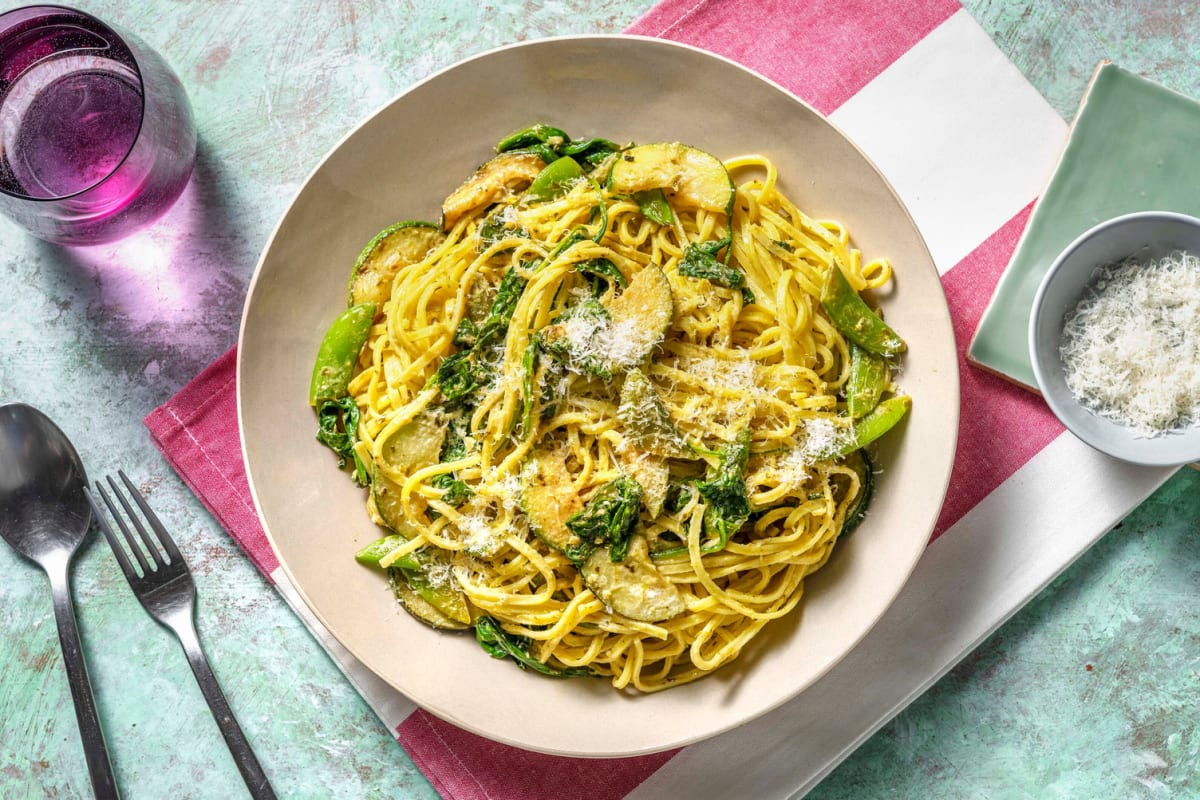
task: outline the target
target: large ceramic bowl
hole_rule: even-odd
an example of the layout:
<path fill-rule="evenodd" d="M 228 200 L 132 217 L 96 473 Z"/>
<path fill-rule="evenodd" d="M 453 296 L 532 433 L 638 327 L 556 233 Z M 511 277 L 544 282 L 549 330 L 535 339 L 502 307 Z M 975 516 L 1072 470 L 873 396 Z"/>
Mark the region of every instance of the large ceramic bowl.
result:
<path fill-rule="evenodd" d="M 1128 214 L 1104 221 L 1079 236 L 1055 259 L 1039 286 L 1032 305 L 1029 332 L 1030 358 L 1037 384 L 1051 410 L 1070 431 L 1091 447 L 1122 460 L 1142 465 L 1173 466 L 1200 460 L 1200 425 L 1149 437 L 1112 419 L 1093 412 L 1078 400 L 1068 385 L 1064 363 L 1060 353 L 1065 319 L 1095 284 L 1097 269 L 1134 258 L 1145 264 L 1178 251 L 1200 253 L 1200 218 L 1166 211 L 1148 211 Z"/>
<path fill-rule="evenodd" d="M 842 658 L 878 620 L 907 580 L 931 533 L 948 483 L 955 445 L 959 397 L 953 332 L 939 279 L 922 238 L 890 186 L 863 154 L 822 116 L 776 85 L 728 61 L 686 46 L 637 37 L 591 36 L 543 40 L 496 50 L 456 65 L 415 86 L 353 130 L 314 171 L 284 216 L 262 256 L 246 304 L 239 349 L 238 400 L 247 469 L 260 515 L 284 569 L 314 613 L 343 645 L 381 678 L 436 715 L 484 736 L 537 751 L 586 756 L 616 756 L 656 751 L 692 742 L 746 722 L 797 695 Z M 437 219 L 442 199 L 488 157 L 495 140 L 536 120 L 557 124 L 572 133 L 638 141 L 682 140 L 723 157 L 761 151 L 775 160 L 784 187 L 812 216 L 842 220 L 866 255 L 891 257 L 896 273 L 895 287 L 881 299 L 888 319 L 909 341 L 901 382 L 914 401 L 910 417 L 881 447 L 879 488 L 868 518 L 806 586 L 806 597 L 797 612 L 770 625 L 733 665 L 695 683 L 647 696 L 619 694 L 604 680 L 550 680 L 488 657 L 470 636 L 434 632 L 398 609 L 381 576 L 354 563 L 352 552 L 381 534 L 366 518 L 363 492 L 335 469 L 330 453 L 313 440 L 317 422 L 305 399 L 313 360 L 326 326 L 344 307 L 348 274 L 357 252 L 374 233 L 400 218 Z"/>

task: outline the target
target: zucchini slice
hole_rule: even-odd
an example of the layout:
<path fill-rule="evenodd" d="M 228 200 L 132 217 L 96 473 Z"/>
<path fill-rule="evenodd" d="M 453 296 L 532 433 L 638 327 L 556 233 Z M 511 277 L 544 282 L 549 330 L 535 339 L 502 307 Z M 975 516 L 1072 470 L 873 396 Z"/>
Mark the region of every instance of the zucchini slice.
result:
<path fill-rule="evenodd" d="M 417 533 L 406 519 L 400 499 L 401 486 L 383 475 L 379 470 L 375 469 L 372 477 L 370 502 L 374 504 L 374 509 L 383 525 L 394 532 L 407 538 L 411 538 Z"/>
<path fill-rule="evenodd" d="M 651 623 L 664 621 L 684 613 L 687 609 L 682 595 L 677 588 L 660 573 L 650 558 L 645 537 L 636 534 L 631 541 L 626 558 L 621 563 L 612 563 L 608 548 L 595 550 L 580 569 L 585 585 L 613 612 L 634 620 Z"/>
<path fill-rule="evenodd" d="M 617 457 L 622 471 L 642 487 L 642 505 L 651 519 L 658 517 L 662 512 L 665 502 L 669 485 L 669 471 L 666 459 L 648 452 L 642 452 L 632 448 L 626 448 L 619 452 Z"/>
<path fill-rule="evenodd" d="M 646 374 L 641 369 L 633 369 L 626 373 L 620 394 L 617 415 L 624 427 L 623 434 L 637 449 L 665 458 L 690 458 L 692 454 L 684 439 L 672 422 L 665 405 Z"/>
<path fill-rule="evenodd" d="M 866 450 L 860 449 L 850 454 L 846 459 L 846 465 L 855 471 L 859 477 L 860 487 L 859 494 L 853 506 L 847 510 L 838 538 L 846 537 L 856 529 L 865 518 L 874 493 L 874 469 L 873 464 Z"/>
<path fill-rule="evenodd" d="M 411 584 L 405 572 L 398 569 L 390 569 L 389 580 L 393 593 L 403 608 L 420 622 L 439 630 L 462 631 L 470 628 L 470 617 L 464 601 L 463 607 L 465 620 L 451 616 L 434 604 L 418 589 Z"/>
<path fill-rule="evenodd" d="M 425 550 L 418 553 L 418 560 L 422 563 L 419 570 L 399 569 L 409 587 L 440 612 L 452 620 L 463 625 L 469 625 L 472 621 L 471 609 L 465 596 L 450 572 L 450 563 L 442 551 Z M 434 569 L 445 573 L 438 583 L 431 579 L 430 574 Z"/>
<path fill-rule="evenodd" d="M 423 260 L 427 253 L 445 238 L 435 223 L 416 220 L 408 220 L 396 223 L 382 231 L 370 240 L 358 256 L 350 277 L 347 302 L 352 306 L 368 302 L 375 303 L 377 308 L 382 310 L 383 304 L 390 299 L 392 284 L 398 272 L 405 266 Z"/>
<path fill-rule="evenodd" d="M 684 144 L 675 142 L 641 145 L 622 152 L 615 162 L 607 185 L 612 191 L 623 194 L 633 194 L 658 188 L 663 190 L 673 205 L 694 208 L 731 215 L 735 196 L 735 186 L 724 164 L 711 154 Z"/>
<path fill-rule="evenodd" d="M 440 456 L 446 433 L 445 427 L 435 413 L 425 411 L 393 433 L 384 444 L 380 460 L 393 470 L 409 475 L 419 469 L 440 462 Z M 406 521 L 400 498 L 401 486 L 386 476 L 377 464 L 373 470 L 371 485 L 371 502 L 381 522 L 393 531 L 408 538 L 415 534 L 411 525 Z"/>
<path fill-rule="evenodd" d="M 446 433 L 446 426 L 435 412 L 424 411 L 390 435 L 383 445 L 381 456 L 391 468 L 410 475 L 417 470 L 440 462 L 440 456 Z"/>
<path fill-rule="evenodd" d="M 583 545 L 583 540 L 566 526 L 567 519 L 584 508 L 584 503 L 576 491 L 567 471 L 564 454 L 561 450 L 535 450 L 522 471 L 521 477 L 522 487 L 518 500 L 519 505 L 528 518 L 532 532 L 550 546 L 562 552 L 573 551 Z"/>
<path fill-rule="evenodd" d="M 477 208 L 495 203 L 509 193 L 517 193 L 526 189 L 547 165 L 541 157 L 531 153 L 503 153 L 486 162 L 466 181 L 447 197 L 442 207 L 442 230 L 449 231 L 466 214 Z"/>
<path fill-rule="evenodd" d="M 674 320 L 674 305 L 670 282 L 658 265 L 650 264 L 633 276 L 626 288 L 607 303 L 606 307 L 612 317 L 614 331 L 617 335 L 629 337 L 627 347 L 632 349 L 625 368 L 642 362 L 665 336 Z"/>

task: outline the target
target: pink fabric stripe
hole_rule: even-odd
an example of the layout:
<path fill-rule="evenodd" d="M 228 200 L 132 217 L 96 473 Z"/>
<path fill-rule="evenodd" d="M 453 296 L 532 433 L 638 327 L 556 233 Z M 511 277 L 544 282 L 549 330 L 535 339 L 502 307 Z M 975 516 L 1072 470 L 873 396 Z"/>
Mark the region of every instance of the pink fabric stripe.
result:
<path fill-rule="evenodd" d="M 584 759 L 538 754 L 495 742 L 464 731 L 422 710 L 418 710 L 407 718 L 395 731 L 400 742 L 442 795 L 457 800 L 495 800 L 499 798 L 570 798 L 577 800 L 620 800 L 673 756 L 676 751 L 612 760 Z"/>
<path fill-rule="evenodd" d="M 720 0 L 664 0 L 635 22 L 626 32 L 670 39 L 718 53 L 773 79 L 828 115 L 960 8 L 959 0 L 809 0 L 802 4 L 786 0 L 766 0 L 750 3 Z"/>
<path fill-rule="evenodd" d="M 1064 429 L 1042 400 L 1031 392 L 968 364 L 966 360 L 966 349 L 1003 270 L 1009 261 L 1033 207 L 1031 203 L 942 277 L 957 343 L 961 399 L 958 447 L 946 500 L 930 540 L 936 539 L 988 494 L 1061 433 Z"/>
<path fill-rule="evenodd" d="M 237 424 L 236 375 L 236 348 L 231 348 L 189 383 L 169 401 L 146 416 L 144 422 L 156 446 L 193 492 L 246 553 L 268 580 L 279 563 L 263 530 L 253 503 L 243 461 Z"/>

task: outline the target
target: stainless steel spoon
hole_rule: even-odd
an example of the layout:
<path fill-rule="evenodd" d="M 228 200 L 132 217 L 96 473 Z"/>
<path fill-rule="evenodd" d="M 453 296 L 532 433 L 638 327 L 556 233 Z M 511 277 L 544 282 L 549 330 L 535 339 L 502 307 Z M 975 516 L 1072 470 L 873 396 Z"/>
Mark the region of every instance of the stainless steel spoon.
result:
<path fill-rule="evenodd" d="M 45 415 L 27 404 L 0 405 L 0 536 L 21 554 L 38 564 L 49 577 L 64 664 L 74 703 L 94 793 L 101 800 L 119 797 L 84 662 L 69 584 L 70 564 L 89 529 L 91 514 L 83 489 L 88 483 L 82 462 L 66 435 Z"/>

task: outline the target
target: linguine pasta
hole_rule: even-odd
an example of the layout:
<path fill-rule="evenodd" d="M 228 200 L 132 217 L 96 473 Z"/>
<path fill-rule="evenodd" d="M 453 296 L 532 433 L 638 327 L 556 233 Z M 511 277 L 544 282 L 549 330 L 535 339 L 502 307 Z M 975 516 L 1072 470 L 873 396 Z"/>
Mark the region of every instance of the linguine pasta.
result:
<path fill-rule="evenodd" d="M 370 478 L 369 513 L 392 532 L 376 555 L 411 612 L 440 627 L 473 627 L 487 651 L 552 674 L 604 675 L 616 687 L 651 692 L 696 679 L 732 661 L 768 622 L 790 613 L 801 601 L 805 578 L 826 563 L 839 537 L 864 512 L 872 473 L 864 450 L 868 415 L 847 413 L 854 347 L 827 307 L 830 272 L 837 269 L 855 293 L 884 286 L 893 276 L 887 260 L 864 260 L 838 222 L 811 219 L 780 190 L 774 165 L 760 154 L 726 160 L 733 206 L 703 195 L 710 186 L 690 186 L 687 157 L 659 193 L 620 185 L 614 168 L 643 149 L 614 149 L 544 192 L 531 177 L 549 168 L 544 157 L 510 169 L 489 178 L 486 167 L 446 202 L 445 229 L 430 233 L 429 248 L 393 269 L 345 390 L 359 416 L 351 450 Z M 888 354 L 874 393 L 896 399 Z"/>

